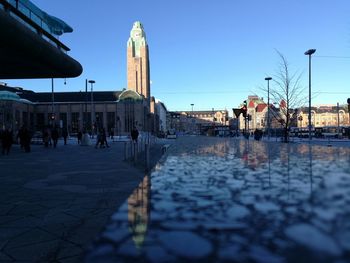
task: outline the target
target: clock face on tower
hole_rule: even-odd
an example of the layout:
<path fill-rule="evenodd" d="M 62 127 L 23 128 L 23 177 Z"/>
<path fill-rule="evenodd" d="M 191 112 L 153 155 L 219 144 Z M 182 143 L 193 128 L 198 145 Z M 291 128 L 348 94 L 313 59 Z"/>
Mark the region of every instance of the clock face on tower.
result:
<path fill-rule="evenodd" d="M 141 32 L 139 31 L 135 31 L 134 34 L 134 38 L 140 38 L 141 36 Z"/>

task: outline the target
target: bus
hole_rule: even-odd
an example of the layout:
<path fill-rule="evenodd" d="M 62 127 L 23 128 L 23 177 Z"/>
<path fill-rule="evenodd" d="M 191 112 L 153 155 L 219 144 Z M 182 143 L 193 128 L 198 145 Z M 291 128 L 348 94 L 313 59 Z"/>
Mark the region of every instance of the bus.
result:
<path fill-rule="evenodd" d="M 350 127 L 346 127 L 342 126 L 339 127 L 339 133 L 338 130 L 338 126 L 327 126 L 325 127 L 316 127 L 311 129 L 311 136 L 317 138 L 339 138 L 346 137 L 350 136 Z M 290 137 L 307 138 L 309 137 L 309 132 L 308 128 L 291 127 L 290 130 Z"/>
<path fill-rule="evenodd" d="M 304 127 L 303 128 L 295 127 L 291 127 L 289 133 L 290 137 L 304 138 L 308 138 L 309 136 L 309 129 Z M 311 136 L 314 137 L 318 136 L 320 131 L 319 130 L 318 128 L 313 128 L 312 126 L 311 131 Z"/>

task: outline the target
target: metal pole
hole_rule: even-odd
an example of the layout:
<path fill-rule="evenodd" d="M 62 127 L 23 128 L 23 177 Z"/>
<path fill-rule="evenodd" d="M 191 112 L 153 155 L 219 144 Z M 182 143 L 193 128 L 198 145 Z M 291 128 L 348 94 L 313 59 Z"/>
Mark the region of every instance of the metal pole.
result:
<path fill-rule="evenodd" d="M 338 136 L 339 138 L 340 128 L 340 123 L 339 108 L 339 102 L 337 102 L 337 130 Z"/>
<path fill-rule="evenodd" d="M 267 107 L 268 117 L 268 121 L 267 119 L 268 123 L 268 138 L 270 141 L 270 106 L 269 108 L 270 104 L 270 100 L 269 85 L 269 79 L 267 80 L 268 84 L 268 103 L 267 105 L 268 109 Z"/>
<path fill-rule="evenodd" d="M 308 126 L 309 134 L 309 140 L 310 142 L 312 138 L 311 137 L 311 124 L 312 126 L 311 121 L 311 54 L 309 54 L 309 105 L 308 114 L 308 118 L 309 128 Z"/>
<path fill-rule="evenodd" d="M 267 80 L 268 86 L 268 96 L 267 111 L 268 116 L 267 120 L 268 132 L 268 139 L 270 139 L 270 96 L 269 85 L 269 81 L 273 79 L 270 77 L 266 77 L 265 80 Z"/>
<path fill-rule="evenodd" d="M 87 94 L 88 86 L 88 81 L 86 78 L 85 85 L 85 109 L 84 124 L 84 130 L 86 133 L 87 124 L 86 126 L 87 122 L 87 109 L 88 93 Z"/>
<path fill-rule="evenodd" d="M 94 104 L 93 89 L 93 85 L 94 81 L 90 80 L 89 82 L 91 85 L 91 120 L 92 132 L 91 130 L 92 134 L 92 139 L 94 136 L 94 127 L 95 117 Z"/>
<path fill-rule="evenodd" d="M 55 124 L 55 120 L 54 117 L 55 119 L 54 112 L 54 80 L 52 77 L 51 81 L 52 93 L 52 107 L 51 112 L 52 110 L 52 115 L 51 117 L 53 128 Z"/>

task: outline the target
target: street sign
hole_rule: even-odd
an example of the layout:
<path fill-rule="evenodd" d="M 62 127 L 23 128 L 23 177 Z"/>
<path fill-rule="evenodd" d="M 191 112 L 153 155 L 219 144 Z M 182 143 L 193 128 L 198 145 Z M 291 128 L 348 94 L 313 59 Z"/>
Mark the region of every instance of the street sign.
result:
<path fill-rule="evenodd" d="M 233 108 L 233 111 L 237 119 L 239 116 L 242 112 L 242 110 L 237 108 Z"/>

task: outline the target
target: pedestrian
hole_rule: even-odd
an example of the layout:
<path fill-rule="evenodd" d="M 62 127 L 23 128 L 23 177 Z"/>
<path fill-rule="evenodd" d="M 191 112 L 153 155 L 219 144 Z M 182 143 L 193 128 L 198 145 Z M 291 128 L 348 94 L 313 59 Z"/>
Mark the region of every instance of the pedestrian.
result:
<path fill-rule="evenodd" d="M 96 140 L 95 148 L 98 148 L 99 144 L 101 149 L 102 147 L 102 135 L 100 130 L 97 135 Z"/>
<path fill-rule="evenodd" d="M 31 150 L 30 146 L 32 134 L 31 133 L 25 126 L 22 133 L 22 137 L 21 141 L 23 141 L 24 152 L 29 153 Z"/>
<path fill-rule="evenodd" d="M 67 145 L 67 142 L 68 132 L 66 128 L 64 128 L 62 132 L 62 136 L 64 140 L 64 145 Z"/>
<path fill-rule="evenodd" d="M 49 144 L 49 133 L 47 128 L 45 128 L 43 132 L 43 136 L 42 134 L 43 141 L 45 148 L 48 148 Z"/>
<path fill-rule="evenodd" d="M 102 128 L 102 134 L 101 132 L 102 139 L 101 137 L 103 148 L 104 146 L 105 145 L 108 149 L 109 147 L 109 145 L 108 145 L 106 132 L 104 128 Z"/>
<path fill-rule="evenodd" d="M 24 134 L 25 126 L 22 126 L 19 130 L 16 137 L 19 142 L 21 149 L 24 149 Z"/>
<path fill-rule="evenodd" d="M 78 144 L 81 144 L 82 140 L 82 133 L 80 130 L 77 135 Z"/>
<path fill-rule="evenodd" d="M 13 140 L 13 133 L 11 129 L 9 128 L 3 132 L 1 137 L 2 143 L 2 154 L 4 154 L 8 155 L 12 146 Z"/>
<path fill-rule="evenodd" d="M 134 126 L 132 131 L 131 132 L 131 137 L 133 142 L 136 143 L 138 139 L 139 133 L 136 127 Z"/>
<path fill-rule="evenodd" d="M 51 136 L 53 141 L 53 145 L 55 149 L 56 148 L 59 136 L 59 134 L 56 128 L 53 128 L 52 133 L 51 131 Z"/>

